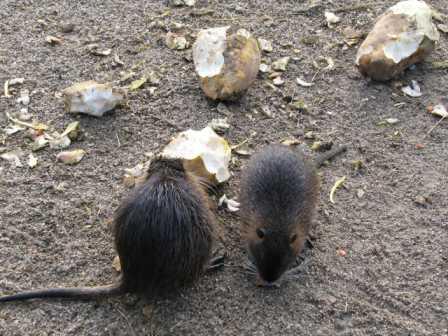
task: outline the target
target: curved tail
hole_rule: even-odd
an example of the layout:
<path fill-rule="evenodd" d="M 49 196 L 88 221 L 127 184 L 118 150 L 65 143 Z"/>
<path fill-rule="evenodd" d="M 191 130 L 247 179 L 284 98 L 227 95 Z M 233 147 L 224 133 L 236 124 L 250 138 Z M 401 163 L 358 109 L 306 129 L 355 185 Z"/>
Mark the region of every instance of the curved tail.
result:
<path fill-rule="evenodd" d="M 338 155 L 346 151 L 347 150 L 347 146 L 346 145 L 343 145 L 333 148 L 326 152 L 318 156 L 314 161 L 317 167 L 318 167 L 322 166 L 325 162 L 326 161 L 331 159 L 337 155 Z"/>
<path fill-rule="evenodd" d="M 32 299 L 62 298 L 69 299 L 82 300 L 91 299 L 102 296 L 108 296 L 121 294 L 125 292 L 124 287 L 120 281 L 119 283 L 102 286 L 93 287 L 55 288 L 27 291 L 11 295 L 0 297 L 0 302 L 22 301 Z"/>

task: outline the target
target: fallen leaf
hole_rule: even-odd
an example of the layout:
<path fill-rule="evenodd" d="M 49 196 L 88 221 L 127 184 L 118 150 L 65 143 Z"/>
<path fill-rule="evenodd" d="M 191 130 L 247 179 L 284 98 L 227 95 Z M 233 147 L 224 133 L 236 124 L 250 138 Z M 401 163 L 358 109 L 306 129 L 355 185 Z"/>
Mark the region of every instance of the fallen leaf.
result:
<path fill-rule="evenodd" d="M 14 78 L 10 80 L 9 81 L 9 85 L 11 86 L 16 85 L 23 84 L 25 80 L 24 78 Z"/>
<path fill-rule="evenodd" d="M 308 106 L 305 102 L 304 100 L 295 100 L 289 104 L 289 106 L 301 112 L 307 112 L 308 110 Z"/>
<path fill-rule="evenodd" d="M 260 63 L 260 67 L 259 68 L 260 72 L 265 73 L 269 72 L 271 69 L 272 68 L 268 65 L 263 63 Z"/>
<path fill-rule="evenodd" d="M 19 120 L 10 116 L 8 112 L 5 112 L 5 113 L 9 120 L 15 123 L 16 124 L 30 128 L 35 130 L 39 130 L 43 131 L 48 129 L 48 126 L 42 123 L 34 123 L 32 124 L 25 122 Z"/>
<path fill-rule="evenodd" d="M 336 191 L 339 187 L 343 185 L 346 180 L 346 176 L 343 176 L 343 177 L 337 180 L 332 188 L 330 192 L 330 199 L 331 203 L 335 203 L 334 199 L 334 195 Z"/>
<path fill-rule="evenodd" d="M 398 123 L 399 121 L 399 119 L 395 118 L 388 118 L 384 120 L 386 121 L 386 123 L 390 125 L 394 125 Z"/>
<path fill-rule="evenodd" d="M 30 153 L 28 157 L 28 166 L 31 168 L 37 167 L 36 166 L 38 162 L 37 158 L 31 153 Z"/>
<path fill-rule="evenodd" d="M 79 121 L 74 121 L 76 122 L 71 122 L 60 136 L 63 137 L 67 136 L 71 139 L 69 140 L 74 140 L 78 137 L 79 133 L 79 128 L 80 124 Z"/>
<path fill-rule="evenodd" d="M 5 134 L 9 136 L 17 133 L 23 130 L 25 130 L 25 128 L 17 126 L 18 125 L 10 125 L 3 130 Z"/>
<path fill-rule="evenodd" d="M 176 33 L 168 32 L 165 39 L 165 42 L 168 48 L 175 50 L 183 50 L 188 48 L 189 47 L 189 43 L 185 37 Z"/>
<path fill-rule="evenodd" d="M 219 199 L 218 206 L 226 206 L 227 210 L 231 212 L 235 212 L 239 211 L 240 203 L 234 200 L 235 199 L 229 199 L 225 194 Z"/>
<path fill-rule="evenodd" d="M 448 33 L 448 24 L 438 24 L 437 27 L 440 31 L 444 33 Z"/>
<path fill-rule="evenodd" d="M 260 47 L 262 51 L 268 52 L 272 52 L 273 51 L 273 47 L 271 42 L 267 40 L 262 38 L 258 38 L 258 42 Z"/>
<path fill-rule="evenodd" d="M 70 138 L 66 135 L 63 136 L 56 132 L 55 131 L 52 135 L 51 139 L 49 140 L 50 148 L 59 150 L 64 149 L 70 146 L 71 142 Z"/>
<path fill-rule="evenodd" d="M 431 112 L 431 114 L 439 116 L 443 118 L 447 118 L 448 117 L 448 113 L 447 109 L 444 104 L 438 104 L 434 106 L 430 112 Z"/>
<path fill-rule="evenodd" d="M 311 149 L 311 150 L 316 151 L 317 151 L 321 150 L 322 144 L 322 142 L 320 141 L 316 141 L 312 144 Z"/>
<path fill-rule="evenodd" d="M 422 196 L 423 195 L 418 195 L 414 200 L 415 203 L 422 206 L 426 206 L 428 203 L 426 197 Z"/>
<path fill-rule="evenodd" d="M 416 144 L 415 147 L 417 150 L 420 150 L 425 148 L 425 145 L 423 144 Z"/>
<path fill-rule="evenodd" d="M 353 160 L 351 163 L 354 170 L 357 171 L 361 170 L 363 168 L 364 164 L 362 160 Z"/>
<path fill-rule="evenodd" d="M 207 125 L 210 127 L 216 132 L 219 133 L 223 133 L 229 129 L 230 127 L 230 125 L 227 118 L 220 118 L 216 119 L 212 119 L 212 121 Z"/>
<path fill-rule="evenodd" d="M 273 118 L 274 117 L 274 113 L 270 110 L 269 106 L 265 105 L 261 107 L 261 110 L 263 114 L 264 115 L 269 118 Z"/>
<path fill-rule="evenodd" d="M 284 57 L 282 58 L 281 58 L 272 63 L 272 69 L 276 71 L 286 71 L 286 69 L 290 59 L 290 57 Z"/>
<path fill-rule="evenodd" d="M 283 140 L 282 139 L 281 144 L 288 146 L 295 146 L 301 144 L 301 143 L 298 139 L 294 138 L 288 138 Z"/>
<path fill-rule="evenodd" d="M 171 0 L 170 3 L 173 6 L 186 6 L 191 7 L 195 5 L 196 1 L 197 0 Z"/>
<path fill-rule="evenodd" d="M 62 42 L 63 41 L 59 38 L 54 36 L 47 36 L 45 39 L 47 43 L 51 44 L 52 45 L 61 44 Z"/>
<path fill-rule="evenodd" d="M 358 198 L 362 198 L 365 194 L 365 191 L 362 189 L 358 189 L 357 192 L 357 196 Z"/>
<path fill-rule="evenodd" d="M 112 262 L 112 266 L 117 272 L 121 272 L 122 268 L 121 270 L 121 264 L 119 256 L 115 256 Z"/>
<path fill-rule="evenodd" d="M 337 248 L 337 255 L 341 257 L 345 257 L 347 253 L 346 252 L 344 249 L 339 248 L 338 250 Z"/>
<path fill-rule="evenodd" d="M 305 133 L 304 136 L 305 139 L 309 139 L 309 140 L 317 138 L 316 137 L 315 131 L 314 133 L 313 131 L 309 131 Z"/>
<path fill-rule="evenodd" d="M 299 78 L 296 79 L 297 84 L 299 84 L 301 86 L 305 87 L 309 87 L 314 85 L 314 83 L 309 83 Z"/>
<path fill-rule="evenodd" d="M 140 88 L 147 82 L 147 78 L 145 77 L 143 77 L 139 79 L 132 82 L 128 87 L 128 88 L 130 91 L 134 91 Z"/>
<path fill-rule="evenodd" d="M 112 49 L 104 49 L 92 48 L 90 51 L 92 55 L 99 56 L 108 56 L 112 53 Z"/>
<path fill-rule="evenodd" d="M 20 91 L 20 96 L 17 100 L 18 103 L 21 104 L 25 105 L 25 106 L 29 105 L 30 101 L 29 91 L 28 89 L 24 89 Z"/>
<path fill-rule="evenodd" d="M 234 150 L 235 153 L 241 156 L 250 156 L 252 154 L 250 150 L 245 148 L 238 148 Z"/>
<path fill-rule="evenodd" d="M 330 28 L 332 28 L 334 24 L 340 23 L 341 19 L 333 13 L 328 11 L 325 11 L 324 15 L 327 22 L 327 26 Z"/>
<path fill-rule="evenodd" d="M 23 154 L 24 153 L 20 150 L 12 150 L 14 151 L 7 152 L 0 155 L 0 157 L 16 167 L 22 167 L 23 165 L 21 162 L 20 158 Z"/>
<path fill-rule="evenodd" d="M 6 97 L 10 97 L 12 96 L 9 91 L 9 87 L 12 86 L 25 83 L 24 82 L 24 78 L 12 78 L 14 79 L 7 80 L 5 81 L 4 86 L 4 96 Z"/>
<path fill-rule="evenodd" d="M 422 96 L 422 93 L 417 81 L 413 80 L 412 80 L 410 85 L 402 88 L 402 92 L 411 97 L 418 97 Z"/>
<path fill-rule="evenodd" d="M 448 69 L 448 60 L 445 60 L 441 61 L 434 61 L 431 63 L 433 68 L 435 69 L 442 70 Z"/>
<path fill-rule="evenodd" d="M 124 62 L 121 60 L 118 54 L 115 54 L 114 57 L 114 61 L 116 66 L 124 66 Z"/>
<path fill-rule="evenodd" d="M 65 151 L 58 154 L 57 155 L 57 160 L 65 164 L 70 165 L 76 164 L 80 162 L 84 156 L 86 152 L 85 151 L 81 149 L 76 149 L 78 150 L 69 151 Z"/>
<path fill-rule="evenodd" d="M 273 84 L 277 86 L 280 86 L 284 84 L 285 82 L 281 77 L 277 77 L 273 79 Z"/>
<path fill-rule="evenodd" d="M 49 143 L 49 142 L 44 135 L 40 135 L 35 138 L 31 148 L 32 151 L 38 151 L 42 149 L 48 145 Z"/>

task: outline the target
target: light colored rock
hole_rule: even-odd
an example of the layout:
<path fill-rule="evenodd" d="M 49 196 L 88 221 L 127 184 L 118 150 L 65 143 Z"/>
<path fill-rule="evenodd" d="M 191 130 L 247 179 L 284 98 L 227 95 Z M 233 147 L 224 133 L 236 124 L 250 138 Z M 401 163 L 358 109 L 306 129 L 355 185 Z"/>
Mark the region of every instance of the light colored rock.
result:
<path fill-rule="evenodd" d="M 180 133 L 164 148 L 161 155 L 168 158 L 179 158 L 184 160 L 184 164 L 187 169 L 193 172 L 198 176 L 205 178 L 212 183 L 222 183 L 230 178 L 230 173 L 228 167 L 231 156 L 231 148 L 225 139 L 217 135 L 209 126 L 199 131 L 190 129 Z"/>
<path fill-rule="evenodd" d="M 83 113 L 97 117 L 101 117 L 105 113 L 113 109 L 124 102 L 126 98 L 126 93 L 124 89 L 113 87 L 109 84 L 100 84 L 93 81 L 88 81 L 84 82 L 81 82 L 63 90 L 63 94 L 64 98 L 66 111 L 72 113 Z"/>
<path fill-rule="evenodd" d="M 327 26 L 330 28 L 332 28 L 334 24 L 340 23 L 341 19 L 333 13 L 328 11 L 325 11 L 324 15 L 326 19 L 327 22 Z"/>
<path fill-rule="evenodd" d="M 28 161 L 27 162 L 29 167 L 32 168 L 36 167 L 38 162 L 37 157 L 35 157 L 31 152 L 28 157 Z"/>
<path fill-rule="evenodd" d="M 55 132 L 52 134 L 52 138 L 49 140 L 50 148 L 59 150 L 64 149 L 70 146 L 71 142 L 70 138 L 66 135 L 60 135 L 59 133 Z"/>
<path fill-rule="evenodd" d="M 57 156 L 57 160 L 65 164 L 69 165 L 73 165 L 79 163 L 85 155 L 85 151 L 81 149 L 76 149 L 78 150 L 60 152 Z"/>
<path fill-rule="evenodd" d="M 279 59 L 272 63 L 272 69 L 278 71 L 286 71 L 286 69 L 290 59 L 290 57 L 283 57 Z"/>
<path fill-rule="evenodd" d="M 165 38 L 165 42 L 168 48 L 175 50 L 183 50 L 188 48 L 189 47 L 189 43 L 185 37 L 176 33 L 168 32 Z"/>
<path fill-rule="evenodd" d="M 196 1 L 197 0 L 171 0 L 170 3 L 173 6 L 186 6 L 191 7 L 195 5 Z"/>
<path fill-rule="evenodd" d="M 383 81 L 389 80 L 395 77 L 411 65 L 422 61 L 432 52 L 439 38 L 439 34 L 435 26 L 432 21 L 432 10 L 424 1 L 414 0 L 406 0 L 398 3 L 380 17 L 374 27 L 360 47 L 357 54 L 356 63 L 361 73 L 376 80 Z"/>
<path fill-rule="evenodd" d="M 230 127 L 230 125 L 227 118 L 219 118 L 217 119 L 212 119 L 212 121 L 207 125 L 211 128 L 216 132 L 221 134 L 227 131 Z"/>
<path fill-rule="evenodd" d="M 265 39 L 259 38 L 258 41 L 259 45 L 261 50 L 267 52 L 271 52 L 273 51 L 273 47 L 271 41 Z"/>
<path fill-rule="evenodd" d="M 0 156 L 0 158 L 7 161 L 12 165 L 16 167 L 22 167 L 23 165 L 21 161 L 21 157 L 23 156 L 23 152 L 20 150 L 13 150 L 13 151 L 2 153 Z"/>
<path fill-rule="evenodd" d="M 193 59 L 196 71 L 200 78 L 200 85 L 206 95 L 210 98 L 216 100 L 222 100 L 234 98 L 248 89 L 248 88 L 255 80 L 259 69 L 261 56 L 257 41 L 250 33 L 242 29 L 236 31 L 230 27 L 219 27 L 200 31 L 196 40 L 193 46 Z"/>

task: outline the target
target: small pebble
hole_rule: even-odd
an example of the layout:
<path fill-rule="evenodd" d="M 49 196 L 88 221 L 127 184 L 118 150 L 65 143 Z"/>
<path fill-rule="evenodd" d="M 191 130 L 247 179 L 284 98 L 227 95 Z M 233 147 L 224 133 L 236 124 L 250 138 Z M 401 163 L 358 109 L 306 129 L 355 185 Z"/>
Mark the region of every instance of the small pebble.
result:
<path fill-rule="evenodd" d="M 69 33 L 73 32 L 75 28 L 75 24 L 70 22 L 64 22 L 66 23 L 61 23 L 60 28 L 61 32 L 65 33 Z"/>

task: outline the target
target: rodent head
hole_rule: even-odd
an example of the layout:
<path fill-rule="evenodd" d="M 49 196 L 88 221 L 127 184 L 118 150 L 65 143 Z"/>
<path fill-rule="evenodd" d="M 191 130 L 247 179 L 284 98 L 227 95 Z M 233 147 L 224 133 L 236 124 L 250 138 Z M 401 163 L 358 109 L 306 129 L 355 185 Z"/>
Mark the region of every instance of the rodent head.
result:
<path fill-rule="evenodd" d="M 303 239 L 301 239 L 299 232 L 278 231 L 262 227 L 258 227 L 252 232 L 248 238 L 249 257 L 256 267 L 260 278 L 267 283 L 271 284 L 278 280 L 288 268 L 289 265 L 293 262 L 300 251 L 303 244 Z"/>

